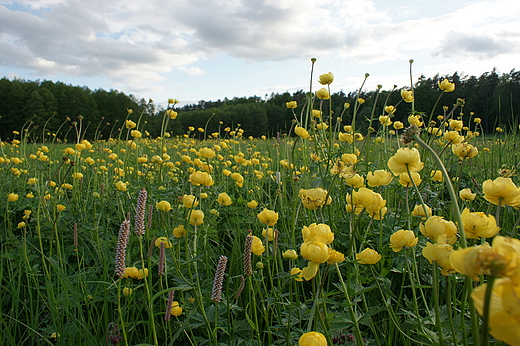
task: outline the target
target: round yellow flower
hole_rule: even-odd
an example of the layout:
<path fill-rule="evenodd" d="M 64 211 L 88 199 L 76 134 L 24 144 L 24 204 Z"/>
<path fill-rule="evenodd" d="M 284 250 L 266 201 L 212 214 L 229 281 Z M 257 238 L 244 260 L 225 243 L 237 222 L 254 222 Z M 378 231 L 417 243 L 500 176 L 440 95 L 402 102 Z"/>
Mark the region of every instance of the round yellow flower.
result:
<path fill-rule="evenodd" d="M 397 150 L 396 154 L 389 158 L 387 165 L 396 177 L 402 173 L 407 172 L 407 166 L 410 172 L 418 172 L 424 168 L 424 164 L 421 160 L 419 151 L 415 148 L 408 148 L 404 147 Z"/>
<path fill-rule="evenodd" d="M 400 252 L 403 247 L 413 247 L 417 245 L 419 239 L 415 235 L 413 231 L 407 230 L 400 230 L 393 233 L 390 237 L 390 246 L 394 252 Z"/>
<path fill-rule="evenodd" d="M 156 203 L 156 208 L 161 211 L 168 212 L 171 210 L 172 210 L 172 208 L 171 204 L 167 201 L 163 201 L 165 200 Z"/>
<path fill-rule="evenodd" d="M 356 254 L 356 260 L 361 264 L 375 264 L 379 262 L 381 258 L 381 255 L 377 253 L 378 252 L 369 248 L 365 248 L 362 252 Z"/>
<path fill-rule="evenodd" d="M 520 345 L 520 316 L 519 312 L 520 306 L 520 286 L 514 281 L 509 278 L 500 278 L 495 281 L 492 290 L 489 317 L 490 334 L 496 339 L 504 342 L 509 345 Z M 474 289 L 471 295 L 477 310 L 480 315 L 484 315 L 484 303 L 487 284 L 482 284 Z"/>
<path fill-rule="evenodd" d="M 485 238 L 492 238 L 499 232 L 500 228 L 497 226 L 495 218 L 493 215 L 487 215 L 482 212 L 471 212 L 467 207 L 462 211 L 461 216 L 465 232 L 466 238 L 470 238 L 477 239 L 480 237 Z"/>
<path fill-rule="evenodd" d="M 298 258 L 298 255 L 296 251 L 291 249 L 290 250 L 286 250 L 286 251 L 282 253 L 283 258 L 287 259 L 294 260 Z"/>
<path fill-rule="evenodd" d="M 306 129 L 302 127 L 298 126 L 296 126 L 294 130 L 296 135 L 297 135 L 303 139 L 306 139 L 310 137 L 310 135 Z"/>
<path fill-rule="evenodd" d="M 329 92 L 326 88 L 322 88 L 316 91 L 316 96 L 320 99 L 326 100 L 330 99 L 330 95 Z"/>
<path fill-rule="evenodd" d="M 176 317 L 181 315 L 183 310 L 182 307 L 180 307 L 178 302 L 177 301 L 173 301 L 171 307 L 171 311 L 170 311 L 172 316 L 176 316 Z"/>
<path fill-rule="evenodd" d="M 300 189 L 298 196 L 301 200 L 304 207 L 308 209 L 312 210 L 316 209 L 325 205 L 329 205 L 332 201 L 332 197 L 328 194 L 327 190 L 320 188 L 315 188 L 313 189 Z"/>
<path fill-rule="evenodd" d="M 476 197 L 476 193 L 472 193 L 471 189 L 467 188 L 464 189 L 459 192 L 459 194 L 460 198 L 465 201 L 473 201 Z"/>
<path fill-rule="evenodd" d="M 322 263 L 326 262 L 330 255 L 328 249 L 327 245 L 320 241 L 309 241 L 302 244 L 300 248 L 300 252 L 303 257 L 308 260 L 312 262 L 318 263 Z"/>
<path fill-rule="evenodd" d="M 288 101 L 290 102 L 286 102 L 286 107 L 290 109 L 294 109 L 297 108 L 297 102 L 295 101 Z"/>
<path fill-rule="evenodd" d="M 8 193 L 7 199 L 9 202 L 13 202 L 18 201 L 19 197 L 19 195 L 14 193 L 10 193 L 9 195 Z"/>
<path fill-rule="evenodd" d="M 323 243 L 326 245 L 331 243 L 334 239 L 334 234 L 328 225 L 320 223 L 320 224 L 313 223 L 309 226 L 304 226 L 302 230 L 302 236 L 305 242 L 314 241 L 318 241 Z"/>
<path fill-rule="evenodd" d="M 319 83 L 323 85 L 329 85 L 333 82 L 334 78 L 334 74 L 331 72 L 326 73 L 328 74 L 323 74 L 319 76 Z"/>
<path fill-rule="evenodd" d="M 222 205 L 224 206 L 228 206 L 232 204 L 233 203 L 231 199 L 227 193 L 223 192 L 218 195 L 217 202 Z"/>
<path fill-rule="evenodd" d="M 186 235 L 186 230 L 184 226 L 185 225 L 179 225 L 173 229 L 173 234 L 175 238 L 181 238 Z"/>
<path fill-rule="evenodd" d="M 261 256 L 265 251 L 265 247 L 263 244 L 261 239 L 255 236 L 253 236 L 251 251 L 253 253 L 256 255 Z"/>
<path fill-rule="evenodd" d="M 448 79 L 443 79 L 441 83 L 440 79 L 438 82 L 438 85 L 441 90 L 445 92 L 453 92 L 455 89 L 455 84 L 448 81 Z"/>
<path fill-rule="evenodd" d="M 58 212 L 61 212 L 65 210 L 67 208 L 63 205 L 60 204 L 56 205 L 56 208 Z"/>
<path fill-rule="evenodd" d="M 420 232 L 425 236 L 437 242 L 437 238 L 442 235 L 446 235 L 448 240 L 449 244 L 453 244 L 456 240 L 457 235 L 457 226 L 451 221 L 444 220 L 444 218 L 439 216 L 430 216 L 424 224 L 421 222 L 419 226 Z"/>
<path fill-rule="evenodd" d="M 402 186 L 407 187 L 411 187 L 414 183 L 417 187 L 421 184 L 422 180 L 420 174 L 415 172 L 410 172 L 410 176 L 409 173 L 404 173 L 400 174 L 399 178 L 399 182 Z M 413 178 L 413 182 L 412 184 L 412 180 Z M 411 174 L 411 180 L 410 177 Z"/>
<path fill-rule="evenodd" d="M 443 180 L 443 176 L 441 171 L 439 170 L 435 170 L 431 172 L 431 174 L 432 180 L 438 182 L 442 182 Z"/>
<path fill-rule="evenodd" d="M 183 195 L 182 200 L 183 206 L 186 208 L 193 208 L 198 206 L 199 202 L 197 198 L 195 196 L 191 195 L 185 195 L 187 194 Z"/>
<path fill-rule="evenodd" d="M 258 202 L 257 202 L 254 200 L 251 201 L 247 203 L 247 207 L 253 209 L 257 207 L 258 206 Z"/>
<path fill-rule="evenodd" d="M 279 214 L 271 210 L 264 208 L 264 210 L 257 215 L 258 220 L 262 223 L 266 224 L 269 226 L 274 226 L 278 220 Z"/>
<path fill-rule="evenodd" d="M 290 275 L 294 280 L 299 281 L 303 281 L 302 272 L 302 270 L 298 268 L 292 268 L 290 272 Z"/>
<path fill-rule="evenodd" d="M 414 101 L 413 91 L 403 90 L 401 90 L 401 96 L 405 102 L 410 103 Z"/>
<path fill-rule="evenodd" d="M 209 187 L 209 186 L 213 186 L 214 182 L 210 174 L 206 172 L 198 171 L 194 171 L 189 177 L 189 182 L 196 186 L 204 185 Z"/>
<path fill-rule="evenodd" d="M 198 226 L 203 224 L 204 222 L 204 213 L 201 211 L 203 210 L 192 210 L 188 218 L 189 224 Z"/>
<path fill-rule="evenodd" d="M 172 247 L 172 243 L 165 237 L 160 237 L 156 239 L 155 244 L 156 247 L 160 248 L 162 243 L 163 243 L 166 249 L 170 248 Z"/>
<path fill-rule="evenodd" d="M 118 181 L 115 185 L 117 189 L 117 190 L 122 191 L 127 191 L 127 184 L 121 181 Z"/>
<path fill-rule="evenodd" d="M 482 187 L 485 199 L 489 202 L 493 204 L 498 205 L 500 200 L 502 205 L 516 206 L 520 204 L 520 189 L 513 182 L 511 178 L 498 177 L 494 180 L 487 180 L 483 183 Z"/>
<path fill-rule="evenodd" d="M 380 186 L 387 185 L 392 181 L 393 177 L 392 173 L 384 170 L 377 170 L 372 172 L 368 172 L 367 177 L 367 182 L 370 187 L 376 187 Z"/>

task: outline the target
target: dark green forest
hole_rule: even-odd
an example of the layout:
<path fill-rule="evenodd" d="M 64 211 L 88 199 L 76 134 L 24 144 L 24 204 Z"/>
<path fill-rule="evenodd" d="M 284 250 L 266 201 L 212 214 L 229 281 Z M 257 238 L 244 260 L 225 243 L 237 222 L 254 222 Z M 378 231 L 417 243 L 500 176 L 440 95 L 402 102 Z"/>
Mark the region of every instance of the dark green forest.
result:
<path fill-rule="evenodd" d="M 80 136 L 86 139 L 105 139 L 118 136 L 121 126 L 127 118 L 136 122 L 140 119 L 140 131 L 147 131 L 153 138 L 160 135 L 165 110 L 151 102 L 116 90 L 90 89 L 86 87 L 68 85 L 61 82 L 45 81 L 10 80 L 4 77 L 0 82 L 0 141 L 13 139 L 13 131 L 27 130 L 29 140 L 38 141 L 54 136 L 62 140 L 75 141 L 78 135 L 73 123 L 82 118 Z M 428 77 L 422 76 L 415 82 L 415 110 L 423 112 L 429 116 L 440 94 L 437 82 L 445 78 L 456 84 L 456 91 L 443 95 L 432 114 L 443 115 L 443 106 L 451 107 L 459 97 L 466 101 L 460 115 L 463 120 L 469 121 L 471 117 L 481 117 L 484 133 L 491 133 L 498 126 L 507 131 L 518 129 L 518 113 L 520 109 L 520 71 L 513 70 L 508 73 L 498 74 L 495 69 L 478 77 L 461 75 L 456 72 L 452 75 Z M 301 90 L 294 93 L 273 93 L 264 97 L 254 96 L 211 101 L 202 101 L 176 109 L 179 115 L 176 120 L 168 123 L 168 130 L 174 136 L 186 133 L 189 126 L 204 128 L 208 134 L 229 127 L 233 128 L 240 124 L 245 136 L 277 135 L 290 131 L 294 118 L 292 110 L 286 108 L 285 103 L 294 100 L 298 102 L 297 115 L 301 110 L 307 98 L 306 92 Z M 357 114 L 357 129 L 366 130 L 370 125 L 377 128 L 380 122 L 373 120 L 382 114 L 385 104 L 398 106 L 393 118 L 407 124 L 406 119 L 410 112 L 410 104 L 402 102 L 399 89 L 407 86 L 397 86 L 392 90 L 377 89 L 360 93 L 340 91 L 332 94 L 333 121 L 342 114 L 342 124 L 350 124 L 353 108 L 344 109 L 345 102 L 353 104 L 358 97 L 365 99 Z M 328 114 L 330 102 L 326 101 L 321 105 L 324 114 Z M 314 105 L 315 110 L 321 107 L 319 102 Z M 205 136 L 195 130 L 196 136 Z M 129 115 L 127 109 L 133 109 Z"/>

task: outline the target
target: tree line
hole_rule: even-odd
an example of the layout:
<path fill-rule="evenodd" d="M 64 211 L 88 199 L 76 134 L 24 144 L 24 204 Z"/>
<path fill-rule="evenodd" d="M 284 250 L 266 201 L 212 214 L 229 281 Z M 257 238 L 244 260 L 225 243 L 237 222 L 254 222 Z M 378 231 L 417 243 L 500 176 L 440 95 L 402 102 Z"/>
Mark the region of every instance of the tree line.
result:
<path fill-rule="evenodd" d="M 10 80 L 4 77 L 0 82 L 0 140 L 13 139 L 13 131 L 26 130 L 32 140 L 37 141 L 53 136 L 75 142 L 78 135 L 87 139 L 106 139 L 118 136 L 124 125 L 125 119 L 140 123 L 140 130 L 147 131 L 153 138 L 161 134 L 165 109 L 155 106 L 152 102 L 115 90 L 92 89 L 50 81 L 32 81 L 17 79 Z M 475 116 L 481 118 L 484 132 L 489 133 L 500 127 L 506 130 L 518 130 L 518 113 L 520 109 L 520 71 L 499 74 L 494 69 L 477 77 L 457 74 L 429 77 L 421 76 L 414 84 L 415 99 L 414 108 L 428 115 L 442 115 L 444 106 L 451 108 L 458 98 L 465 99 L 465 105 L 456 116 L 468 121 Z M 202 128 L 205 132 L 193 131 L 194 136 L 203 138 L 206 133 L 221 132 L 227 127 L 234 129 L 240 124 L 245 136 L 277 135 L 289 132 L 295 120 L 293 111 L 285 106 L 288 101 L 297 101 L 299 107 L 294 110 L 298 116 L 307 100 L 307 93 L 300 89 L 294 93 L 284 92 L 264 96 L 238 97 L 214 101 L 200 101 L 195 104 L 189 104 L 177 109 L 178 115 L 176 119 L 168 122 L 168 130 L 173 136 L 185 134 L 189 127 Z M 411 104 L 402 102 L 399 90 L 402 86 L 389 90 L 377 89 L 358 93 L 353 91 L 346 93 L 342 90 L 331 94 L 331 102 L 314 102 L 314 109 L 321 107 L 323 114 L 329 114 L 332 105 L 333 118 L 324 120 L 334 123 L 341 114 L 342 125 L 351 124 L 354 106 L 345 110 L 345 104 L 353 105 L 361 97 L 365 102 L 359 105 L 356 128 L 364 131 L 370 126 L 378 128 L 378 116 L 383 114 L 384 105 L 398 105 L 392 120 L 407 124 L 406 120 L 411 111 Z M 441 93 L 437 83 L 445 78 L 456 84 L 455 91 L 443 94 L 440 101 L 436 103 Z M 82 124 L 80 134 L 77 123 L 80 118 Z"/>

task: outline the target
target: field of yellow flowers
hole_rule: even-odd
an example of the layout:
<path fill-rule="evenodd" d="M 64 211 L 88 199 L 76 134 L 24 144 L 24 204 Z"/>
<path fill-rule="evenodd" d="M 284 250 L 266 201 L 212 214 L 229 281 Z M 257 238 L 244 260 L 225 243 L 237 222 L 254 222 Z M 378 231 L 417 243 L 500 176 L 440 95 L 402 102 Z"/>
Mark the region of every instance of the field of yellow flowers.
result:
<path fill-rule="evenodd" d="M 146 136 L 139 121 L 126 121 L 119 137 L 93 143 L 81 137 L 82 118 L 73 124 L 79 139 L 74 143 L 59 143 L 56 139 L 34 144 L 28 140 L 30 128 L 14 129 L 15 140 L 0 143 L 1 213 L 0 220 L 1 340 L 7 345 L 373 345 L 520 345 L 520 243 L 518 239 L 520 189 L 514 182 L 518 160 L 518 133 L 481 134 L 481 119 L 465 113 L 463 100 L 445 107 L 442 115 L 415 111 L 413 88 L 401 90 L 402 102 L 375 110 L 366 134 L 356 130 L 356 113 L 364 99 L 345 107 L 353 116 L 347 125 L 340 115 L 325 112 L 335 75 L 331 73 L 318 76 L 323 88 L 309 91 L 306 104 L 286 103 L 294 112 L 294 127 L 288 136 L 246 138 L 239 125 L 207 135 L 207 140 L 194 140 L 192 127 L 181 137 L 162 136 L 154 139 Z M 396 107 L 411 108 L 407 125 L 392 119 Z M 162 126 L 176 118 L 175 100 L 171 98 Z M 457 86 L 445 79 L 439 85 L 439 100 Z"/>

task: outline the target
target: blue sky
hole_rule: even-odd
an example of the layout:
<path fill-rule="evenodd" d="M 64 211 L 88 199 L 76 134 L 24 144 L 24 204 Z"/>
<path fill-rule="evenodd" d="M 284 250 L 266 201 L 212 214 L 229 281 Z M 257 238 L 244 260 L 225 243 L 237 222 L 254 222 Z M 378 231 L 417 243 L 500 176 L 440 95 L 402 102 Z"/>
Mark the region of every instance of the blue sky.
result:
<path fill-rule="evenodd" d="M 184 104 L 198 101 L 267 94 L 309 89 L 310 57 L 316 57 L 315 75 L 332 71 L 335 75 L 332 91 L 352 91 L 358 89 L 366 72 L 371 74 L 364 87 L 370 91 L 380 84 L 387 89 L 409 85 L 408 60 L 414 59 L 414 80 L 423 74 L 429 78 L 437 73 L 479 75 L 496 67 L 499 72 L 509 72 L 520 59 L 520 7 L 515 0 L 478 1 L 326 0 L 109 0 L 0 0 L 0 77 L 62 81 L 69 84 L 117 90 L 164 105 L 168 98 L 177 98 Z"/>

